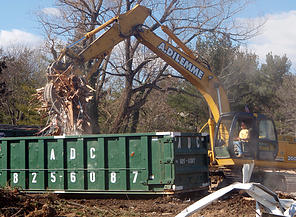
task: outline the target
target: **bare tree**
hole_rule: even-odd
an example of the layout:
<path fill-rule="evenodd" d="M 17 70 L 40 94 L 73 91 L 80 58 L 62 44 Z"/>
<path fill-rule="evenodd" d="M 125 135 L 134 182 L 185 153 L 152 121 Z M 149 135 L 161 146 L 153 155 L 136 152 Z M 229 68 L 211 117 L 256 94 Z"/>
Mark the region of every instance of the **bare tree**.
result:
<path fill-rule="evenodd" d="M 36 87 L 44 84 L 44 78 L 40 71 L 45 70 L 45 63 L 42 56 L 38 50 L 33 50 L 25 47 L 17 46 L 11 46 L 5 51 L 0 50 L 0 92 L 1 96 L 0 103 L 1 113 L 0 115 L 1 123 L 16 125 L 25 124 L 41 124 L 40 115 L 35 110 L 36 105 L 32 100 L 32 96 L 35 92 Z"/>
<path fill-rule="evenodd" d="M 162 11 L 159 14 L 159 21 L 170 26 L 178 36 L 182 38 L 185 43 L 192 47 L 197 37 L 209 35 L 219 37 L 227 35 L 231 40 L 242 41 L 257 34 L 258 27 L 251 29 L 246 28 L 242 32 L 243 28 L 238 29 L 233 17 L 237 13 L 245 7 L 246 1 L 198 1 L 194 2 L 186 1 L 165 1 L 164 5 L 156 1 L 152 1 L 146 2 L 141 2 L 154 10 L 152 11 Z M 110 131 L 115 133 L 125 129 L 130 121 L 132 131 L 135 131 L 139 114 L 139 110 L 145 103 L 152 89 L 161 89 L 158 83 L 169 75 L 174 76 L 171 69 L 168 69 L 166 64 L 160 64 L 155 55 L 146 51 L 146 55 L 136 50 L 144 50 L 138 42 L 128 38 L 125 42 L 124 52 L 125 60 L 121 65 L 116 64 L 119 70 L 117 73 L 125 77 L 125 82 L 120 104 L 117 115 Z M 130 10 L 132 5 L 130 1 L 125 1 L 125 10 Z M 154 24 L 150 29 L 157 29 L 159 24 Z M 144 58 L 138 57 L 139 54 L 144 56 Z M 159 66 L 157 68 L 150 66 Z M 141 61 L 136 61 L 141 58 Z M 142 78 L 141 80 L 136 78 Z"/>
<path fill-rule="evenodd" d="M 215 37 L 226 36 L 232 40 L 239 42 L 243 41 L 257 34 L 260 24 L 252 27 L 237 23 L 234 16 L 247 6 L 248 0 L 198 0 L 194 1 L 176 0 L 168 0 L 162 1 L 154 0 L 150 1 L 146 0 L 116 0 L 112 1 L 94 0 L 58 0 L 57 5 L 59 12 L 57 17 L 40 15 L 39 17 L 48 38 L 49 46 L 54 58 L 56 58 L 58 39 L 73 42 L 81 38 L 84 33 L 92 30 L 96 27 L 117 14 L 126 12 L 138 3 L 146 6 L 152 10 L 153 15 L 157 17 L 160 23 L 168 25 L 189 47 L 193 48 L 198 38 L 201 39 L 208 36 Z M 92 75 L 89 82 L 96 91 L 91 111 L 94 129 L 98 119 L 97 109 L 103 98 L 107 94 L 106 90 L 110 89 L 111 83 L 116 80 L 121 82 L 121 97 L 118 97 L 116 103 L 117 107 L 111 115 L 113 120 L 108 131 L 115 133 L 125 131 L 136 131 L 139 120 L 139 111 L 145 104 L 149 95 L 153 89 L 160 90 L 162 89 L 160 82 L 170 76 L 175 76 L 176 74 L 168 65 L 159 60 L 157 56 L 142 46 L 134 37 L 128 37 L 126 40 L 115 48 L 112 53 L 98 69 L 91 72 Z M 148 20 L 146 24 L 164 38 L 168 37 L 157 30 L 159 24 Z M 89 72 L 97 60 L 91 60 L 85 64 L 85 72 Z M 87 46 L 92 42 L 93 38 L 77 45 L 78 50 Z M 94 132 L 99 132 L 97 128 Z"/>

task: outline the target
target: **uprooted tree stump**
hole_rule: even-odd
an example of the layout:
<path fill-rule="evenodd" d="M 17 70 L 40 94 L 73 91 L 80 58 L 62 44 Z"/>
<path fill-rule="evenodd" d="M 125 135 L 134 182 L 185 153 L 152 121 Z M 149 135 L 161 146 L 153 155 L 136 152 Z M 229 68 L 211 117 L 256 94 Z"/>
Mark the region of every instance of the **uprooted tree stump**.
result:
<path fill-rule="evenodd" d="M 88 104 L 93 97 L 93 90 L 81 76 L 76 75 L 72 72 L 73 68 L 70 64 L 65 70 L 51 67 L 47 74 L 48 82 L 45 87 L 38 89 L 36 96 L 42 105 L 38 110 L 46 114 L 48 119 L 46 127 L 40 132 L 44 135 L 59 135 L 63 134 L 68 135 L 85 134 L 91 132 L 90 119 L 88 113 Z"/>

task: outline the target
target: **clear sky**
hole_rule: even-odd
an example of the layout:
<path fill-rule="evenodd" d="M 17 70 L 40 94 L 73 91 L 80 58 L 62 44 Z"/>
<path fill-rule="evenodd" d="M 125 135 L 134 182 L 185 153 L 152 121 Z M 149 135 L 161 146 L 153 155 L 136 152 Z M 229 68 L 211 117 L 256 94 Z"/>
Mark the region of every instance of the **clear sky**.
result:
<path fill-rule="evenodd" d="M 51 7 L 54 5 L 54 0 L 0 0 L 2 3 L 0 9 L 0 30 L 10 31 L 13 29 L 17 29 L 22 31 L 29 32 L 35 34 L 41 34 L 41 30 L 36 18 L 36 12 L 44 8 Z"/>
<path fill-rule="evenodd" d="M 275 55 L 281 55 L 286 54 L 293 64 L 292 67 L 292 71 L 296 73 L 296 30 L 295 26 L 296 20 L 296 0 L 252 0 L 246 10 L 239 14 L 238 18 L 267 18 L 267 22 L 262 30 L 260 35 L 247 42 L 247 48 L 259 55 L 261 61 L 264 61 L 265 55 L 271 51 Z M 37 43 L 41 43 L 42 39 L 42 32 L 36 17 L 36 12 L 43 10 L 46 8 L 53 8 L 55 0 L 0 0 L 1 4 L 0 11 L 0 46 L 5 47 L 12 43 L 20 41 L 24 44 L 32 46 Z"/>

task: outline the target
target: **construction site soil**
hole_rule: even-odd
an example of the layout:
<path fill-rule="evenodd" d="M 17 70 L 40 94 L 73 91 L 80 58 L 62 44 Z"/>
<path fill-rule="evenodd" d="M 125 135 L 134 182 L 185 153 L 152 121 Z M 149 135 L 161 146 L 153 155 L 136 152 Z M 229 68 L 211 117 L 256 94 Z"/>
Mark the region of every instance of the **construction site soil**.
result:
<path fill-rule="evenodd" d="M 174 216 L 210 192 L 198 192 L 176 196 L 131 196 L 123 196 L 115 198 L 114 196 L 103 197 L 101 196 L 82 196 L 73 195 L 69 196 L 52 194 L 24 194 L 15 189 L 13 190 L 2 189 L 0 192 L 0 216 L 23 216 L 34 217 L 65 216 L 71 217 L 78 216 Z M 244 193 L 238 192 L 228 194 L 192 216 L 212 216 L 255 216 L 255 201 Z M 281 195 L 281 197 L 290 197 L 287 195 Z"/>

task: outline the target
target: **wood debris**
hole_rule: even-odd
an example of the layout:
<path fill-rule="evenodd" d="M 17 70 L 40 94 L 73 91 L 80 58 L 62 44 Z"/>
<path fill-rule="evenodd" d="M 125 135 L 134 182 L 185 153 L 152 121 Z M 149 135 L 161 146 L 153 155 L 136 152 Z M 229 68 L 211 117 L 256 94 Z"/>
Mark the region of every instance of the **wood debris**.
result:
<path fill-rule="evenodd" d="M 47 114 L 48 121 L 46 126 L 39 132 L 43 135 L 70 135 L 85 134 L 90 132 L 90 119 L 87 113 L 87 103 L 92 99 L 94 90 L 89 86 L 82 76 L 75 75 L 73 72 L 73 66 L 71 65 L 67 67 L 57 67 L 56 64 L 52 64 L 49 68 L 47 74 L 48 82 L 45 87 L 37 89 L 36 98 L 40 101 L 42 105 L 38 110 Z"/>

